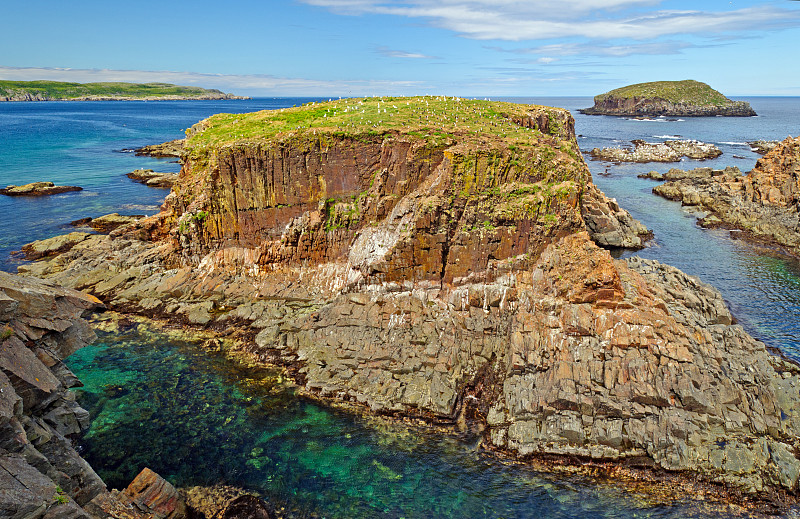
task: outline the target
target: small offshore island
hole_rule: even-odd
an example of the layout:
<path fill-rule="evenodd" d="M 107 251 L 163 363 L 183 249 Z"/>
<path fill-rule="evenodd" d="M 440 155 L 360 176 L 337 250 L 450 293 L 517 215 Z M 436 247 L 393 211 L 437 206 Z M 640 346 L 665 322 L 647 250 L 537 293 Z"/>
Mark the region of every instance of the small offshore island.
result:
<path fill-rule="evenodd" d="M 68 292 L 71 320 L 103 304 L 110 309 L 211 331 L 236 341 L 240 353 L 257 362 L 280 365 L 305 392 L 361 407 L 365 412 L 417 418 L 440 424 L 474 423 L 483 433 L 483 447 L 518 457 L 588 466 L 609 476 L 630 469 L 655 480 L 675 476 L 709 485 L 724 499 L 779 508 L 797 502 L 800 473 L 800 366 L 771 353 L 736 324 L 718 291 L 673 267 L 638 257 L 615 261 L 606 248 L 642 248 L 649 231 L 596 187 L 578 146 L 572 116 L 564 109 L 442 97 L 346 99 L 249 114 L 217 114 L 191 127 L 181 154 L 183 167 L 159 214 L 118 227 L 109 234 L 87 234 L 70 246 L 61 245 L 19 269 L 21 274 L 81 291 L 89 296 Z M 51 323 L 21 302 L 24 290 L 8 288 L 5 318 L 11 323 L 4 344 L 20 357 L 34 326 L 57 333 L 67 323 Z M 49 415 L 49 399 L 33 409 L 9 406 L 8 420 L 21 435 L 40 439 L 39 416 L 58 431 L 70 412 Z M 99 484 L 54 480 L 81 506 L 106 499 Z M 87 418 L 70 402 L 59 407 L 80 416 L 68 431 L 82 431 Z M 30 393 L 30 376 L 12 379 L 19 394 Z M 42 455 L 61 452 L 46 441 L 38 441 Z M 62 384 L 74 383 L 55 361 Z M 28 282 L 16 276 L 4 282 L 10 287 Z M 48 251 L 46 239 L 32 249 Z"/>
<path fill-rule="evenodd" d="M 249 99 L 249 97 L 237 96 L 214 89 L 206 89 L 198 87 L 182 86 L 165 83 L 148 83 L 142 84 L 118 82 L 78 83 L 47 81 L 16 81 L 0 80 L 0 102 L 41 101 L 124 101 L 139 100 L 144 101 L 167 100 L 220 100 Z"/>
<path fill-rule="evenodd" d="M 642 83 L 622 87 L 594 97 L 594 107 L 579 110 L 585 115 L 604 115 L 638 117 L 677 116 L 675 117 L 720 116 L 748 117 L 757 115 L 747 102 L 731 100 L 705 83 L 693 80 L 665 81 Z"/>

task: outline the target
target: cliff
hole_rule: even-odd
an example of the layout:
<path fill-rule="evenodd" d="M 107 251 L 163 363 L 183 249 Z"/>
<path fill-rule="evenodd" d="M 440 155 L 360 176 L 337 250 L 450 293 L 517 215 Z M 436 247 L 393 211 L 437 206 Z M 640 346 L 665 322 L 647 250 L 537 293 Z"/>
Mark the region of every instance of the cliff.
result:
<path fill-rule="evenodd" d="M 88 236 L 65 252 L 19 270 L 96 294 L 112 307 L 213 329 L 241 340 L 241 348 L 260 361 L 283 364 L 307 391 L 360 403 L 376 412 L 408 414 L 446 423 L 472 419 L 484 425 L 487 445 L 523 456 L 568 456 L 586 463 L 614 460 L 631 465 L 689 473 L 779 502 L 796 497 L 800 462 L 795 456 L 800 428 L 799 368 L 771 354 L 735 324 L 718 292 L 673 268 L 644 260 L 615 261 L 597 242 L 641 239 L 644 228 L 596 189 L 576 144 L 571 116 L 561 109 L 439 98 L 342 100 L 250 115 L 218 115 L 189 130 L 180 175 L 160 214 L 102 236 Z"/>
<path fill-rule="evenodd" d="M 210 90 L 197 87 L 181 86 L 163 83 L 149 83 L 143 84 L 115 82 L 91 83 L 75 83 L 48 81 L 16 81 L 0 80 L 0 102 L 29 101 L 97 101 L 120 100 L 203 100 L 248 99 L 248 98 L 225 93 L 215 89 Z"/>
<path fill-rule="evenodd" d="M 0 515 L 10 517 L 86 517 L 80 507 L 105 490 L 103 482 L 73 448 L 71 440 L 89 427 L 89 413 L 76 404 L 74 394 L 68 389 L 81 384 L 60 360 L 94 340 L 95 336 L 82 316 L 103 306 L 97 299 L 75 291 L 0 272 L 0 468 Z"/>
<path fill-rule="evenodd" d="M 800 210 L 800 138 L 789 137 L 767 152 L 765 156 L 759 159 L 752 171 L 743 176 L 726 171 L 721 174 L 697 174 L 670 181 L 653 189 L 654 193 L 669 199 L 681 201 L 684 205 L 699 206 L 712 214 L 701 222 L 708 226 L 722 225 L 746 231 L 746 235 L 757 240 L 777 245 L 793 255 L 800 256 L 800 218 L 797 214 Z"/>
<path fill-rule="evenodd" d="M 641 117 L 665 116 L 688 117 L 699 116 L 753 116 L 757 115 L 747 102 L 731 100 L 704 83 L 691 80 L 642 83 L 619 88 L 594 97 L 594 107 L 579 110 L 581 113 L 589 115 L 608 115 Z"/>

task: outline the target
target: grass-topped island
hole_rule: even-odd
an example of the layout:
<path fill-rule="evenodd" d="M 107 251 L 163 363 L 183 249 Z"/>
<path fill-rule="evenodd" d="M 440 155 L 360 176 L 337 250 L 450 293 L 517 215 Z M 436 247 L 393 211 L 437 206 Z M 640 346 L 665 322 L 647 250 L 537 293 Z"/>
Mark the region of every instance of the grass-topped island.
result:
<path fill-rule="evenodd" d="M 594 97 L 594 106 L 579 111 L 588 115 L 608 115 L 641 117 L 664 116 L 737 116 L 749 117 L 757 115 L 747 102 L 730 100 L 721 93 L 704 83 L 694 80 L 662 81 L 635 84 L 615 89 Z"/>
<path fill-rule="evenodd" d="M 147 83 L 143 84 L 119 82 L 80 83 L 48 81 L 16 81 L 0 80 L 0 101 L 75 101 L 136 100 L 209 100 L 232 99 L 248 99 L 218 90 L 189 86 L 182 86 L 165 83 Z"/>

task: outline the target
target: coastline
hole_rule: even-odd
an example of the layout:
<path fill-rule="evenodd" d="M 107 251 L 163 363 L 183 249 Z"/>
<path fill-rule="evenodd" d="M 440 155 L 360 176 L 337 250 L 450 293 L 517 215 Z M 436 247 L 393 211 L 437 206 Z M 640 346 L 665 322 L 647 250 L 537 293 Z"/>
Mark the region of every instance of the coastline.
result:
<path fill-rule="evenodd" d="M 598 469 L 595 465 L 602 464 L 598 462 L 587 462 L 587 460 L 576 456 L 575 457 L 569 456 L 567 457 L 558 457 L 556 459 L 568 464 L 573 463 L 572 467 L 579 467 L 585 464 L 588 471 L 596 470 L 599 472 L 603 472 L 602 467 Z M 189 314 L 181 314 L 181 318 L 179 321 L 188 328 L 199 329 L 203 328 L 204 325 L 196 323 L 191 323 L 189 319 Z M 457 431 L 459 417 L 453 418 L 447 417 L 445 421 L 448 423 L 451 431 Z M 611 472 L 620 470 L 620 467 L 624 467 L 625 465 L 619 461 L 617 462 L 609 462 L 609 467 L 615 467 L 607 470 Z M 644 468 L 643 474 L 646 474 L 645 478 L 653 477 L 654 479 L 658 475 L 658 471 L 653 472 L 652 469 Z M 367 407 L 364 406 L 367 404 L 362 403 L 356 404 L 363 412 L 372 413 L 374 412 Z M 337 398 L 334 396 L 318 396 L 321 394 L 311 393 L 326 402 L 331 402 L 331 398 Z M 434 421 L 441 420 L 434 416 L 423 417 Z M 256 339 L 253 337 L 249 337 L 247 342 L 252 342 Z M 212 327 L 216 326 L 217 321 L 213 321 L 211 324 Z M 275 352 L 278 357 L 280 352 L 277 349 Z M 709 491 L 713 493 L 714 486 L 712 486 Z M 297 369 L 301 369 L 303 367 L 297 364 Z M 250 329 L 254 334 L 257 330 Z M 214 311 L 220 310 L 220 308 L 215 308 Z M 747 500 L 747 496 L 743 499 Z M 123 241 L 119 243 L 122 245 Z M 339 400 L 334 400 L 335 402 Z M 413 418 L 408 419 L 413 420 Z"/>
<path fill-rule="evenodd" d="M 19 99 L 0 96 L 0 102 L 46 102 L 67 101 L 71 102 L 86 101 L 173 101 L 196 100 L 250 100 L 252 97 L 244 96 L 236 96 L 227 94 L 220 96 L 209 95 L 207 96 L 150 96 L 143 97 L 113 96 L 85 96 L 73 98 L 51 98 L 31 96 Z"/>

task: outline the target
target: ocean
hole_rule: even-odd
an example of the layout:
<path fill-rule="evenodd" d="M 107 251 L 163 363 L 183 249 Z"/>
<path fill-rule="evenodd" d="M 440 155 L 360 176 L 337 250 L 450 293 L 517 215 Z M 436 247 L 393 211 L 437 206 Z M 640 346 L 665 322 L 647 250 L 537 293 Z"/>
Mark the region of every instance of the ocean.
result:
<path fill-rule="evenodd" d="M 100 341 L 67 359 L 70 366 L 86 384 L 78 398 L 93 416 L 93 427 L 81 445 L 82 452 L 112 487 L 126 484 L 143 466 L 149 466 L 180 486 L 226 482 L 257 490 L 298 517 L 681 517 L 714 515 L 701 503 L 685 498 L 667 507 L 615 483 L 553 475 L 505 462 L 476 448 L 477 437 L 470 433 L 448 436 L 343 413 L 305 400 L 283 385 L 254 383 L 275 374 L 243 372 L 222 358 L 201 354 L 195 344 L 138 326 L 102 336 Z M 638 173 L 678 168 L 737 166 L 745 172 L 758 160 L 746 141 L 780 139 L 800 133 L 800 98 L 745 97 L 760 115 L 752 118 L 663 118 L 640 120 L 578 114 L 576 109 L 591 106 L 591 98 L 517 98 L 505 100 L 565 107 L 574 113 L 581 150 L 626 144 L 635 139 L 691 138 L 718 144 L 724 155 L 712 161 L 684 161 L 678 164 L 615 165 L 588 160 L 596 184 L 655 232 L 650 247 L 634 254 L 672 264 L 719 288 L 737 320 L 757 338 L 800 361 L 800 263 L 784 255 L 732 239 L 727 231 L 700 229 L 696 224 L 697 212 L 651 194 L 655 182 L 637 178 Z M 180 166 L 172 160 L 133 156 L 129 149 L 182 137 L 184 129 L 213 113 L 281 108 L 321 99 L 278 98 L 235 101 L 0 103 L 0 185 L 19 184 L 42 180 L 83 187 L 84 191 L 41 198 L 0 198 L 0 269 L 14 272 L 21 261 L 14 252 L 30 241 L 69 232 L 71 220 L 113 213 L 153 215 L 168 191 L 133 183 L 124 174 L 139 168 L 176 172 Z"/>

